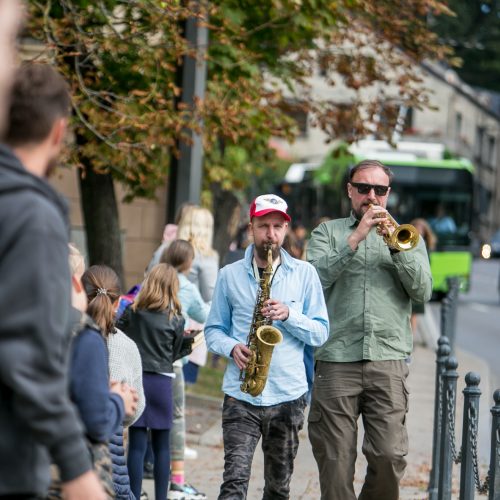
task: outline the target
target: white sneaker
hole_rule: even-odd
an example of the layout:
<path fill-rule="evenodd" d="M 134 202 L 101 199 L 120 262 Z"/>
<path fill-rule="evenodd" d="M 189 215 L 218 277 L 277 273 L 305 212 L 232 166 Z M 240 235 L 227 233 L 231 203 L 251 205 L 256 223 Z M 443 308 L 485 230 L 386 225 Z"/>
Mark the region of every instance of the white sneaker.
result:
<path fill-rule="evenodd" d="M 184 452 L 184 456 L 185 460 L 192 460 L 197 459 L 198 455 L 198 452 L 194 449 L 185 446 Z"/>

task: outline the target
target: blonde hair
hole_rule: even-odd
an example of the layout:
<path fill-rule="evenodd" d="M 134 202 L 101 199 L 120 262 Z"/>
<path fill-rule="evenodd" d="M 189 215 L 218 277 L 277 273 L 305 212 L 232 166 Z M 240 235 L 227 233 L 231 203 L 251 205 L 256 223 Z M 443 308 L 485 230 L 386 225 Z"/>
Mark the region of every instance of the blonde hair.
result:
<path fill-rule="evenodd" d="M 147 275 L 141 285 L 141 288 L 132 305 L 133 311 L 141 310 L 168 311 L 168 317 L 172 319 L 172 315 L 181 315 L 181 306 L 178 297 L 179 284 L 176 270 L 170 265 L 165 263 L 161 263 L 154 266 Z"/>
<path fill-rule="evenodd" d="M 188 206 L 183 210 L 178 227 L 177 238 L 189 241 L 192 245 L 196 252 L 206 256 L 211 255 L 216 255 L 216 251 L 212 248 L 214 227 L 214 221 L 212 213 L 208 209 L 197 206 Z"/>
<path fill-rule="evenodd" d="M 85 270 L 85 261 L 83 256 L 79 250 L 74 243 L 68 243 L 69 251 L 69 264 L 71 276 L 79 274 L 83 274 Z"/>
<path fill-rule="evenodd" d="M 102 333 L 105 337 L 114 332 L 115 314 L 114 305 L 119 298 L 121 292 L 119 279 L 114 270 L 104 265 L 95 265 L 90 267 L 82 276 L 82 281 L 88 300 L 87 314 L 93 319 L 100 328 Z"/>

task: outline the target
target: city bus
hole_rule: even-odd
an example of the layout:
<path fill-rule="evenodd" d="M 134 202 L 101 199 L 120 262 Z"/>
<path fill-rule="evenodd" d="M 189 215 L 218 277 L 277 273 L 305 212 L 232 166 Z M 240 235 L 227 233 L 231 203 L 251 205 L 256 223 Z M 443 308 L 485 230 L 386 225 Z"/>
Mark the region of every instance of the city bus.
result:
<path fill-rule="evenodd" d="M 447 277 L 459 276 L 462 290 L 468 290 L 473 258 L 472 249 L 472 226 L 474 179 L 474 168 L 470 161 L 463 159 L 443 159 L 445 149 L 442 145 L 419 143 L 398 144 L 398 149 L 394 150 L 382 141 L 362 141 L 350 148 L 351 158 L 336 179 L 341 179 L 340 186 L 329 183 L 323 183 L 317 174 L 321 169 L 321 164 L 305 163 L 291 165 L 281 186 L 281 192 L 289 203 L 292 220 L 298 220 L 311 230 L 320 217 L 343 217 L 349 214 L 349 201 L 345 193 L 348 168 L 364 159 L 376 159 L 390 167 L 394 174 L 387 206 L 388 211 L 400 223 L 407 223 L 416 218 L 424 218 L 429 222 L 437 237 L 437 247 L 430 255 L 435 296 L 442 296 L 447 290 Z"/>

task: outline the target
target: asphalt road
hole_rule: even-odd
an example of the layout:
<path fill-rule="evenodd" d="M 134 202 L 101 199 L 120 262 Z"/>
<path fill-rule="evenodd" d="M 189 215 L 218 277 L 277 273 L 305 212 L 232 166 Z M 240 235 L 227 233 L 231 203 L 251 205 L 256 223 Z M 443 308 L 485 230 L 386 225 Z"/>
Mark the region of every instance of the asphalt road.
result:
<path fill-rule="evenodd" d="M 468 293 L 461 294 L 457 315 L 456 345 L 460 348 L 484 359 L 490 366 L 493 388 L 500 388 L 500 298 L 498 288 L 498 283 L 500 268 L 500 260 L 474 260 L 471 287 Z"/>

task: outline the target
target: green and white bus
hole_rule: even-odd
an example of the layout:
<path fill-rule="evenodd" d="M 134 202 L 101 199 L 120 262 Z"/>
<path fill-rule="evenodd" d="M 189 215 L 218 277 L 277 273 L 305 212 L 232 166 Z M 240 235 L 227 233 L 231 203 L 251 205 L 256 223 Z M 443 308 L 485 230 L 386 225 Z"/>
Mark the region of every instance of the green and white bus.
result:
<path fill-rule="evenodd" d="M 473 257 L 471 248 L 474 180 L 474 168 L 470 161 L 463 159 L 442 159 L 444 149 L 441 145 L 420 143 L 399 143 L 397 152 L 381 141 L 364 141 L 350 148 L 353 154 L 348 164 L 353 165 L 364 159 L 377 159 L 390 167 L 395 174 L 387 207 L 392 216 L 400 223 L 407 223 L 416 218 L 424 218 L 429 222 L 438 239 L 436 249 L 430 254 L 434 291 L 438 297 L 447 291 L 447 277 L 459 276 L 462 290 L 468 290 Z M 339 194 L 339 189 L 318 181 L 319 164 L 304 163 L 291 166 L 281 187 L 283 196 L 289 201 L 291 216 L 311 229 L 319 216 L 342 217 L 349 213 L 349 204 L 343 187 Z M 342 186 L 346 185 L 347 169 L 343 166 Z M 378 148 L 369 146 L 377 142 Z"/>

